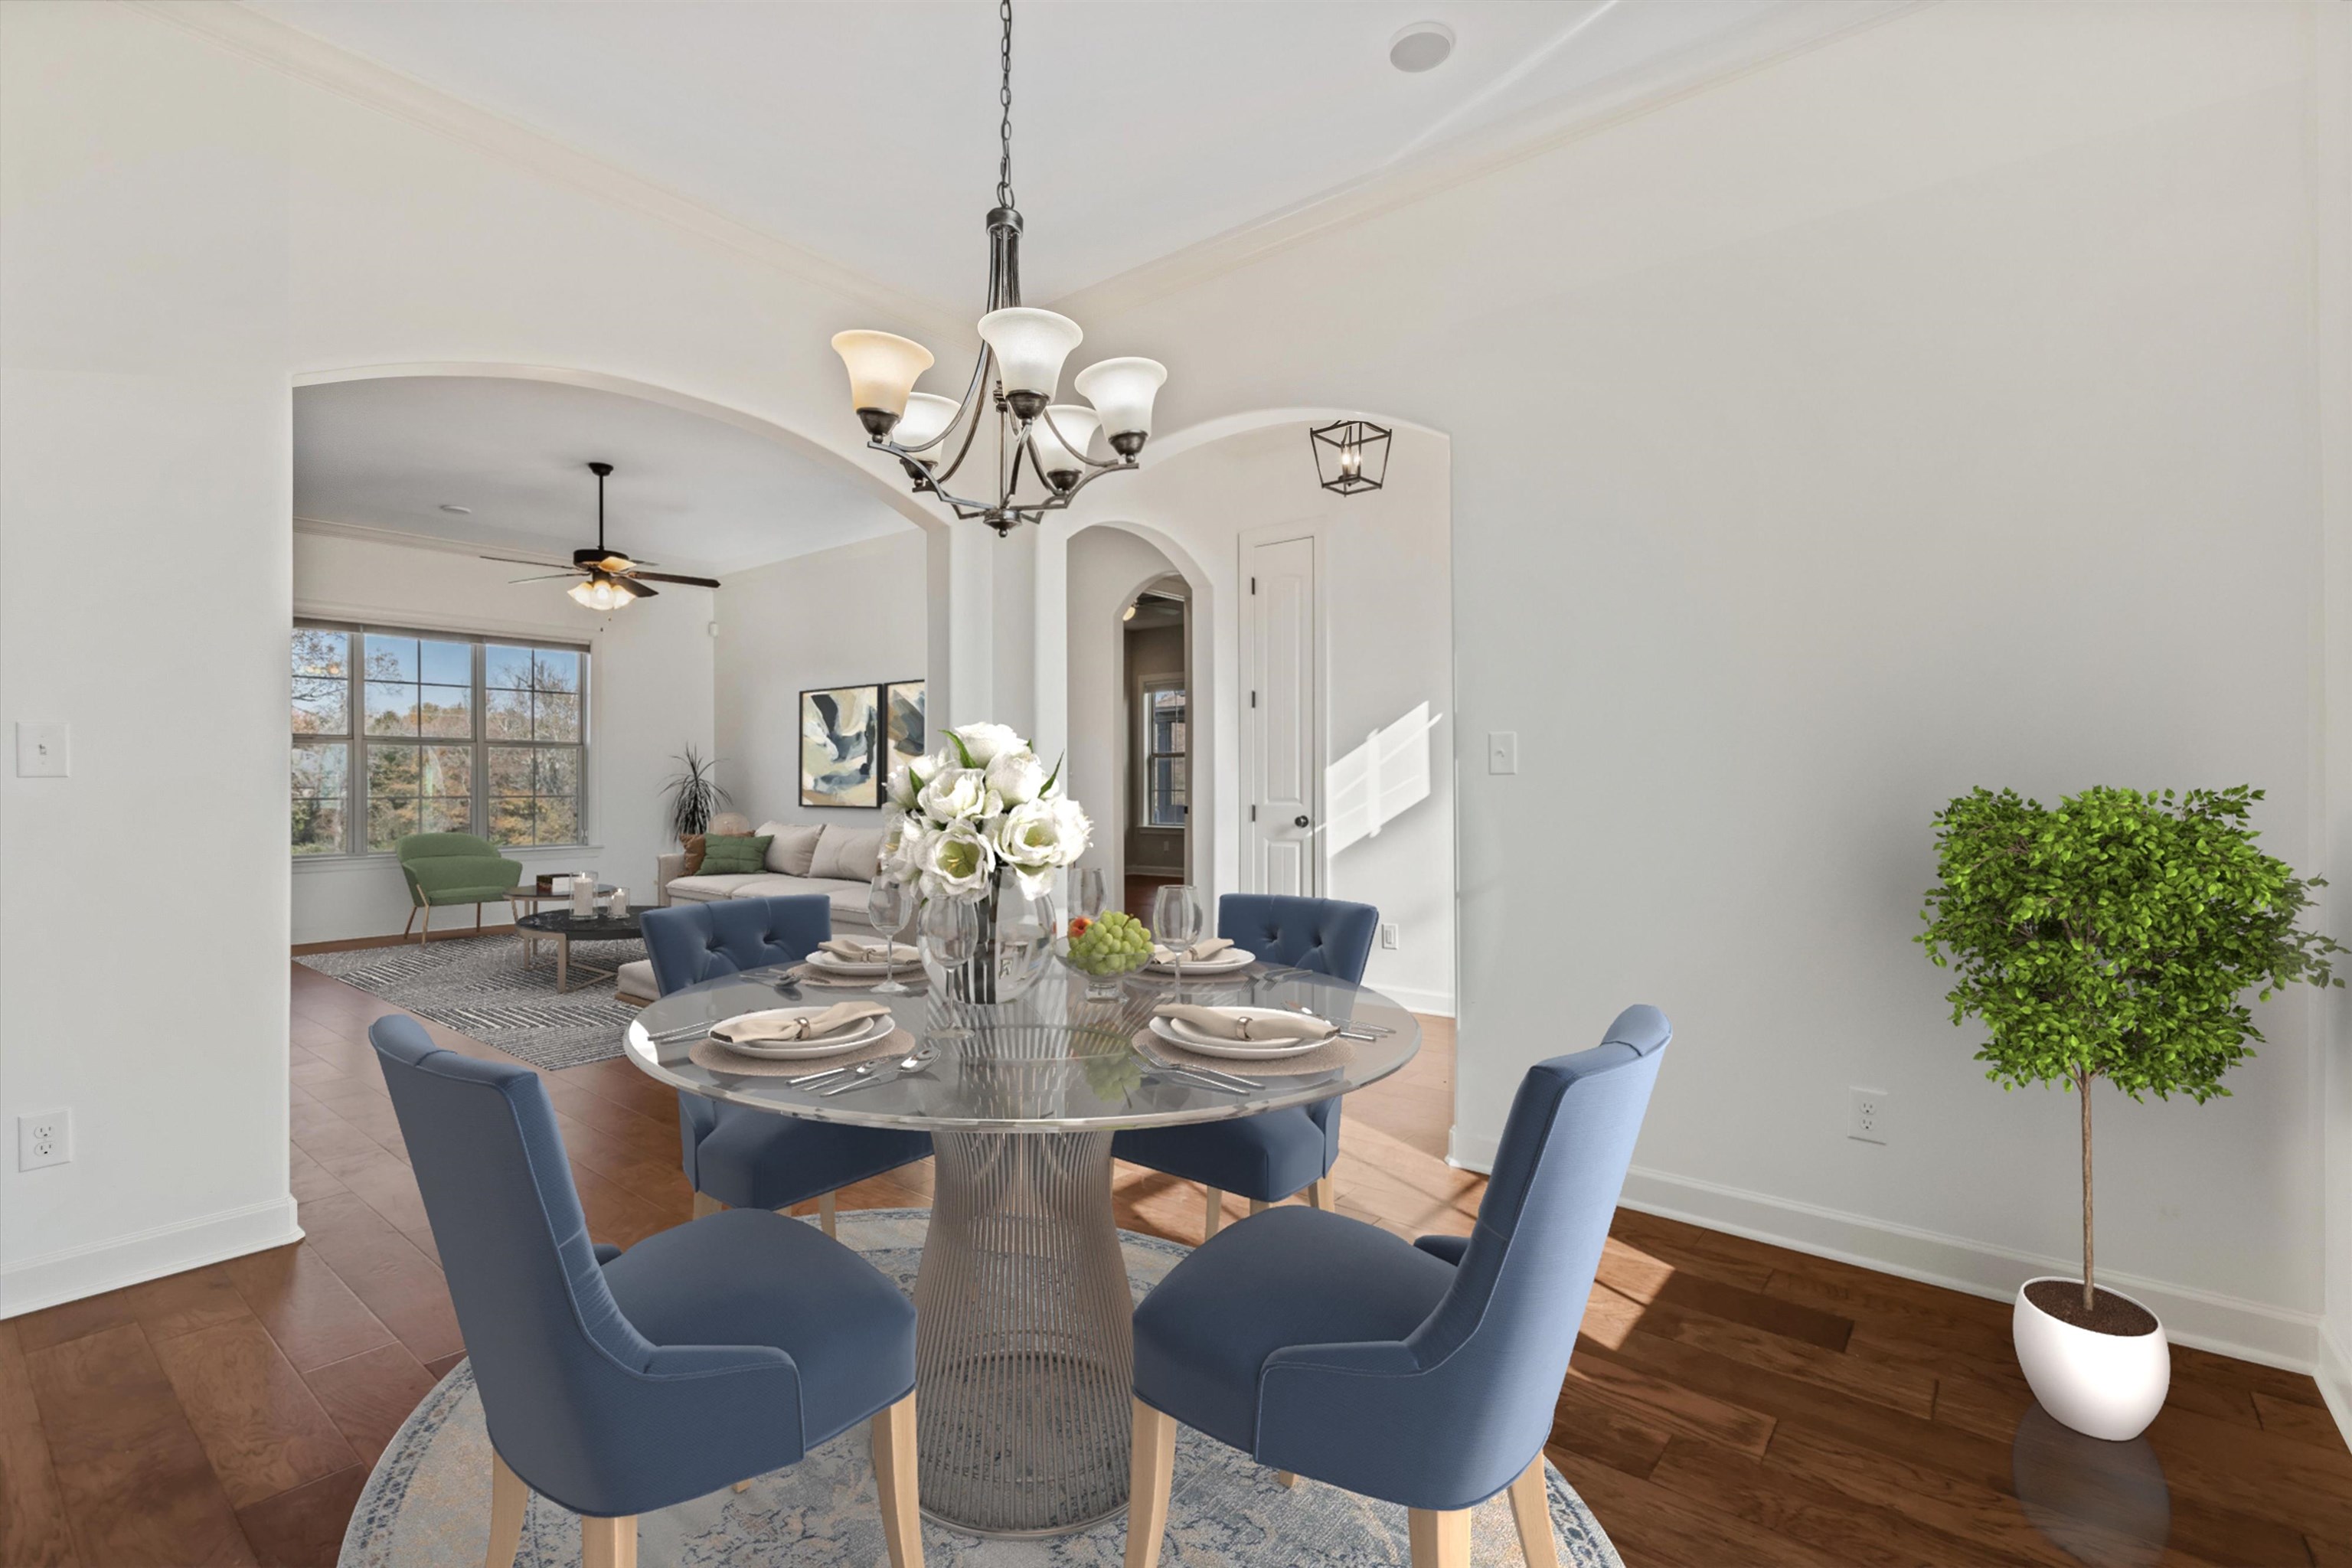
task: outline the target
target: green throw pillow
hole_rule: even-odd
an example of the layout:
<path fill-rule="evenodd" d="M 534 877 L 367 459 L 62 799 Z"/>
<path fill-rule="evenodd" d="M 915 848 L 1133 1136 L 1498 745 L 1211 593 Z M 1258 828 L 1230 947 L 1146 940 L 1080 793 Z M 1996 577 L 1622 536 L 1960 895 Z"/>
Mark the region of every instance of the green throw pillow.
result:
<path fill-rule="evenodd" d="M 773 836 L 731 836 L 711 835 L 706 837 L 703 861 L 698 874 L 705 876 L 756 874 L 765 869 L 765 857 Z"/>

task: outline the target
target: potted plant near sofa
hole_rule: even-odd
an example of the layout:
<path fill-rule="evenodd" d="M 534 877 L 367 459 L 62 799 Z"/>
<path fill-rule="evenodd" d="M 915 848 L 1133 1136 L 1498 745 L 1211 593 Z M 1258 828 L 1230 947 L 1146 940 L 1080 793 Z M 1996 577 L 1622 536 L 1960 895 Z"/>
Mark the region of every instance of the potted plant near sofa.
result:
<path fill-rule="evenodd" d="M 2047 808 L 2011 791 L 1975 790 L 1937 815 L 1939 884 L 1927 892 L 1921 942 L 1937 965 L 1956 969 L 1952 1021 L 1978 1018 L 1990 1037 L 1976 1054 L 2004 1089 L 2029 1083 L 2065 1085 L 2080 1100 L 2083 1196 L 2082 1279 L 2033 1279 L 2020 1288 L 2011 1321 L 2020 1363 L 2039 1403 L 2059 1422 L 2091 1436 L 2121 1442 L 2139 1435 L 2163 1405 L 2170 1358 L 2162 1325 L 2144 1305 L 2094 1281 L 2091 1084 L 2102 1078 L 2134 1098 L 2185 1093 L 2197 1102 L 2229 1092 L 2219 1080 L 2261 1037 L 2244 997 L 2300 983 L 2337 985 L 2327 955 L 2347 950 L 2297 923 L 2320 879 L 2299 879 L 2284 862 L 2257 849 L 2249 810 L 2263 794 L 2244 786 L 2180 795 L 2094 787 Z"/>
<path fill-rule="evenodd" d="M 669 798 L 669 826 L 681 845 L 689 837 L 709 832 L 714 813 L 722 805 L 732 806 L 731 797 L 715 780 L 716 759 L 704 760 L 690 742 L 675 761 L 680 764 L 680 770 L 665 787 Z"/>

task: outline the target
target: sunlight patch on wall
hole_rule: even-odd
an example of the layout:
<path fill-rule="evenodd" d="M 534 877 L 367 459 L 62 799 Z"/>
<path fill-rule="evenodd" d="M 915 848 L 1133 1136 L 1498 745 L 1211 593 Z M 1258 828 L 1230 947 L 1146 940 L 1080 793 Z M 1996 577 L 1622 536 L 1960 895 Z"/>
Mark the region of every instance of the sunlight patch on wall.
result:
<path fill-rule="evenodd" d="M 1429 736 L 1443 716 L 1432 714 L 1424 701 L 1389 726 L 1370 732 L 1364 742 L 1331 763 L 1326 771 L 1328 854 L 1335 855 L 1360 840 L 1379 836 L 1383 826 L 1428 797 L 1431 792 L 1431 760 Z"/>

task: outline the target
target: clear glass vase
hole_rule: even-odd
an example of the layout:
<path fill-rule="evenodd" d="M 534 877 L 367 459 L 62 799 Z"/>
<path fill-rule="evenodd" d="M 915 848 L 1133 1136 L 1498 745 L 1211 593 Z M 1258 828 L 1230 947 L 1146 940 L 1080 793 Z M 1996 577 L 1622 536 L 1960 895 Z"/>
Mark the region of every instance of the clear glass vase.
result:
<path fill-rule="evenodd" d="M 931 900 L 920 920 L 922 962 L 937 999 L 960 1005 L 993 1005 L 1013 1001 L 1032 989 L 1052 961 L 1056 929 L 1054 904 L 1050 893 L 1026 894 L 1013 873 L 1003 871 L 980 898 L 964 902 L 971 916 L 969 921 Z"/>

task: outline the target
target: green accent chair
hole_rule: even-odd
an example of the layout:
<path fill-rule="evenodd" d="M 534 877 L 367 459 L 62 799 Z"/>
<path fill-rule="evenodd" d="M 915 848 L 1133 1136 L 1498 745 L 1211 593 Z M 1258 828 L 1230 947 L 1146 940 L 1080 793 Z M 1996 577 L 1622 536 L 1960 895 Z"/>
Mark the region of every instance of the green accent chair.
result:
<path fill-rule="evenodd" d="M 409 835 L 399 839 L 394 848 L 414 902 L 404 936 L 416 924 L 417 910 L 425 911 L 424 929 L 416 933 L 421 944 L 429 935 L 431 910 L 435 907 L 471 903 L 476 906 L 476 930 L 480 930 L 482 903 L 504 900 L 520 884 L 525 871 L 521 863 L 502 857 L 488 840 L 473 835 L 451 833 Z"/>

